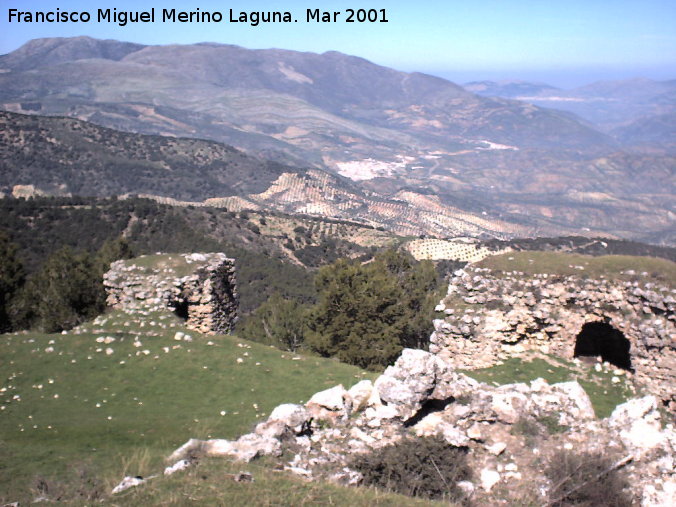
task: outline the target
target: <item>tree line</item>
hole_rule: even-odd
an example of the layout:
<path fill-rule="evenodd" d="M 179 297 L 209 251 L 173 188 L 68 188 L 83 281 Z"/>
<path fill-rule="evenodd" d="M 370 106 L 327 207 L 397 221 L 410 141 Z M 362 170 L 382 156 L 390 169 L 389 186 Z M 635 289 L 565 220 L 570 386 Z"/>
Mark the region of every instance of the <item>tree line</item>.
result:
<path fill-rule="evenodd" d="M 388 250 L 376 255 L 373 261 L 366 263 L 343 258 L 319 269 L 314 279 L 318 302 L 311 305 L 285 298 L 278 294 L 273 295 L 245 320 L 238 330 L 239 336 L 293 351 L 303 349 L 365 368 L 378 369 L 391 363 L 405 347 L 427 349 L 431 332 L 434 307 L 441 297 L 442 281 L 431 261 L 416 262 L 410 254 L 394 250 Z"/>
<path fill-rule="evenodd" d="M 106 306 L 106 294 L 102 282 L 103 275 L 109 268 L 111 262 L 119 259 L 132 257 L 131 249 L 125 239 L 115 239 L 106 241 L 98 251 L 91 253 L 74 250 L 66 245 L 51 255 L 37 271 L 28 276 L 21 261 L 18 246 L 11 242 L 7 234 L 0 231 L 0 332 L 6 332 L 22 329 L 38 329 L 50 333 L 70 329 L 90 319 L 103 312 Z"/>

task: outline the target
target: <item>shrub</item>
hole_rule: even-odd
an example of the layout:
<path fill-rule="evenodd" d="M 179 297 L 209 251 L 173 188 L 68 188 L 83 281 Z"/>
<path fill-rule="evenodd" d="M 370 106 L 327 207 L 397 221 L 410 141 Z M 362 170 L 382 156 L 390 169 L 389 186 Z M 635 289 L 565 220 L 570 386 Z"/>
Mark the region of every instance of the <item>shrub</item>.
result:
<path fill-rule="evenodd" d="M 545 469 L 545 474 L 552 484 L 547 505 L 553 507 L 576 506 L 613 507 L 630 507 L 633 503 L 631 496 L 625 492 L 629 484 L 611 457 L 598 453 L 578 453 L 563 450 L 552 455 Z"/>
<path fill-rule="evenodd" d="M 335 357 L 344 362 L 365 368 L 378 369 L 394 361 L 403 347 L 427 349 L 432 329 L 432 318 L 434 307 L 441 295 L 435 292 L 439 284 L 433 265 L 429 262 L 416 262 L 409 254 L 388 250 L 376 256 L 373 262 L 362 264 L 358 260 L 340 259 L 332 264 L 320 268 L 315 277 L 315 283 L 319 297 L 308 319 L 307 345 L 322 356 Z"/>
<path fill-rule="evenodd" d="M 356 457 L 350 465 L 363 474 L 363 483 L 401 494 L 432 499 L 442 499 L 452 501 L 460 501 L 464 495 L 456 483 L 471 478 L 470 469 L 466 461 L 466 450 L 451 446 L 439 437 L 425 437 L 421 438 L 406 438 L 395 444 L 377 449 L 369 454 Z"/>
<path fill-rule="evenodd" d="M 520 435 L 524 437 L 527 445 L 530 446 L 535 445 L 536 440 L 550 435 L 561 433 L 567 431 L 568 427 L 564 425 L 559 424 L 557 416 L 552 415 L 548 415 L 535 418 L 529 417 L 521 417 L 512 425 L 511 433 L 515 435 Z"/>
<path fill-rule="evenodd" d="M 306 307 L 293 300 L 284 299 L 279 293 L 275 293 L 264 303 L 259 306 L 250 316 L 246 318 L 238 333 L 244 338 L 294 352 L 302 346 L 304 341 Z"/>
<path fill-rule="evenodd" d="M 11 330 L 9 310 L 11 300 L 24 284 L 25 278 L 24 268 L 20 258 L 17 245 L 10 242 L 8 235 L 0 230 L 0 333 L 6 332 Z"/>

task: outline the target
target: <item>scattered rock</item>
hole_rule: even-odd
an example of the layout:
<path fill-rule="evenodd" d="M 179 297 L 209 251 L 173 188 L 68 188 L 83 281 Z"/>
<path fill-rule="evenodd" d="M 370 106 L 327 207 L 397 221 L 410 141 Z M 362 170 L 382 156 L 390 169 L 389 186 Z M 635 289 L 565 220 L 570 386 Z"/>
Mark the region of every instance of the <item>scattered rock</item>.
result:
<path fill-rule="evenodd" d="M 117 494 L 127 490 L 128 489 L 138 486 L 147 481 L 139 476 L 136 477 L 126 476 L 118 485 L 114 487 L 111 493 L 113 494 Z"/>
<path fill-rule="evenodd" d="M 483 489 L 488 492 L 499 482 L 501 478 L 500 474 L 496 471 L 485 468 L 481 471 L 480 476 L 481 484 Z"/>
<path fill-rule="evenodd" d="M 164 473 L 165 476 L 171 475 L 179 471 L 185 470 L 191 466 L 191 462 L 185 459 L 183 459 L 178 461 L 172 465 L 165 468 Z"/>
<path fill-rule="evenodd" d="M 498 442 L 488 447 L 487 450 L 492 454 L 496 456 L 502 454 L 505 450 L 507 446 L 504 442 Z"/>
<path fill-rule="evenodd" d="M 350 407 L 346 407 L 346 399 L 348 394 L 342 384 L 334 387 L 314 394 L 306 404 L 308 410 L 316 419 L 334 419 L 338 417 L 342 417 L 347 415 Z"/>

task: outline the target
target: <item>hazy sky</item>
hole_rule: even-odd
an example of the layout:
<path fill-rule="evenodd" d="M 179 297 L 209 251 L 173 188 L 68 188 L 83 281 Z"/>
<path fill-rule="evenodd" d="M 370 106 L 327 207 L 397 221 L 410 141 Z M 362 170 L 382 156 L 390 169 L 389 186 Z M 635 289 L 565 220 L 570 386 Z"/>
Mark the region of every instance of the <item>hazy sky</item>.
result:
<path fill-rule="evenodd" d="M 120 0 L 116 2 L 72 0 L 0 0 L 0 53 L 10 52 L 31 38 L 85 35 L 151 44 L 190 43 L 207 41 L 235 44 L 250 48 L 279 48 L 318 52 L 333 50 L 364 57 L 376 63 L 408 71 L 415 70 L 440 75 L 459 82 L 484 79 L 515 79 L 538 80 L 565 87 L 578 85 L 601 79 L 615 79 L 641 76 L 656 79 L 676 79 L 676 0 L 587 0 L 417 1 L 355 0 L 351 1 L 287 0 L 212 1 L 206 0 L 156 2 Z M 169 8 L 224 12 L 227 20 L 229 11 L 291 11 L 298 23 L 251 26 L 241 23 L 200 24 L 168 23 L 118 25 L 96 22 L 96 9 L 114 8 L 132 11 Z M 88 23 L 17 23 L 8 21 L 8 9 L 49 11 L 58 8 L 62 11 L 89 11 L 94 19 Z M 350 8 L 385 8 L 390 23 L 345 23 L 345 9 Z M 308 8 L 343 12 L 338 23 L 305 23 L 305 13 Z"/>

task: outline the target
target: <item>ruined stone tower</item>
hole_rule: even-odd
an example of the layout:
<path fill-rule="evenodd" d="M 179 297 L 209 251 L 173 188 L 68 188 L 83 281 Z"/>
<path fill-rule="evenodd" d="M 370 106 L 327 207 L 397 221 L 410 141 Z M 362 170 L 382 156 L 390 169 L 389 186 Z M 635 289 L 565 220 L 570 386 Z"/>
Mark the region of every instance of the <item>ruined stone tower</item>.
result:
<path fill-rule="evenodd" d="M 106 303 L 114 308 L 136 311 L 147 311 L 160 310 L 169 308 L 186 321 L 186 326 L 201 333 L 216 334 L 230 333 L 237 319 L 238 301 L 234 261 L 222 253 L 171 254 L 143 256 L 129 260 L 115 261 L 104 277 L 104 285 L 108 294 Z"/>

